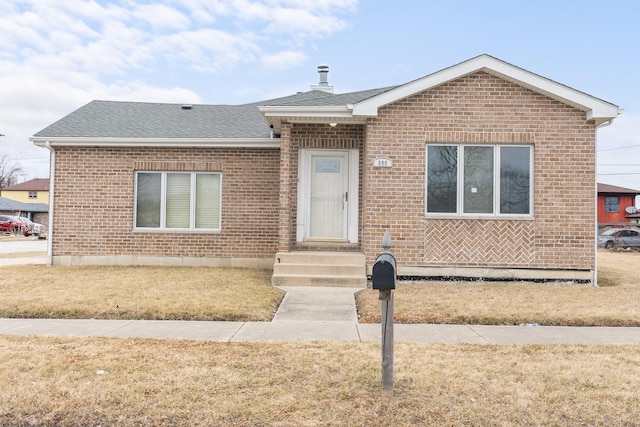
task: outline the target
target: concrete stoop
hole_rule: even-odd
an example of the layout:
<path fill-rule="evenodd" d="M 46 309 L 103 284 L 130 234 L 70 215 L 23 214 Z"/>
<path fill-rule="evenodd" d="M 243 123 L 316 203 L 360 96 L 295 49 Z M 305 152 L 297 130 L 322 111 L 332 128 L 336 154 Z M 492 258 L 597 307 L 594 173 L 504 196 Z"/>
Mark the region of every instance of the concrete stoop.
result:
<path fill-rule="evenodd" d="M 296 251 L 294 252 L 280 252 L 276 254 L 272 279 L 272 286 L 314 286 L 337 287 L 366 288 L 367 284 L 365 257 L 363 253 L 357 252 L 328 252 Z"/>

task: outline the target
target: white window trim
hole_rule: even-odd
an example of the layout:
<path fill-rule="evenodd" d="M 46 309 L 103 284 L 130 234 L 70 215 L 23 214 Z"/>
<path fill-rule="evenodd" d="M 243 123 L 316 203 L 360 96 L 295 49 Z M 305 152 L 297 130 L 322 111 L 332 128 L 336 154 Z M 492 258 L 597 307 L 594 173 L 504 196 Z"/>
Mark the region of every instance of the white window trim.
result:
<path fill-rule="evenodd" d="M 534 146 L 530 144 L 508 144 L 494 143 L 490 144 L 468 143 L 428 143 L 425 147 L 425 179 L 424 210 L 427 217 L 436 219 L 437 218 L 449 219 L 453 218 L 476 219 L 534 219 Z M 493 213 L 464 213 L 464 152 L 463 147 L 486 147 L 488 146 L 493 147 L 494 174 L 493 185 Z M 530 176 L 529 181 L 529 213 L 525 214 L 500 214 L 500 152 L 502 147 L 522 147 L 529 148 L 529 172 Z M 427 199 L 428 201 L 428 149 L 433 146 L 456 146 L 458 150 L 457 186 L 457 190 L 456 213 L 428 212 Z"/>
<path fill-rule="evenodd" d="M 222 219 L 222 181 L 223 177 L 221 172 L 189 171 L 160 171 L 154 170 L 148 171 L 136 171 L 134 187 L 133 231 L 158 232 L 169 232 L 218 233 L 221 231 Z M 190 228 L 169 228 L 165 227 L 166 219 L 166 183 L 168 174 L 190 174 L 191 179 L 190 188 Z M 220 178 L 219 196 L 220 194 L 219 210 L 218 214 L 220 219 L 219 227 L 215 228 L 195 228 L 195 218 L 196 176 L 199 174 L 218 175 Z M 160 227 L 137 227 L 138 177 L 139 173 L 156 173 L 161 175 L 160 219 Z"/>

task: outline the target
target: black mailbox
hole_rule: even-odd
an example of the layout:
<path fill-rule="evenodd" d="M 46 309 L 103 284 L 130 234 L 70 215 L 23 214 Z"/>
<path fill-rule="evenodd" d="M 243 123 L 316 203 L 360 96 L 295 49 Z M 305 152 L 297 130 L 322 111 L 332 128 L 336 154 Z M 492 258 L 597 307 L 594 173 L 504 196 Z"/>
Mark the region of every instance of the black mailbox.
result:
<path fill-rule="evenodd" d="M 373 289 L 384 290 L 390 290 L 395 289 L 396 275 L 396 261 L 392 254 L 384 253 L 378 256 L 372 270 L 372 285 Z"/>

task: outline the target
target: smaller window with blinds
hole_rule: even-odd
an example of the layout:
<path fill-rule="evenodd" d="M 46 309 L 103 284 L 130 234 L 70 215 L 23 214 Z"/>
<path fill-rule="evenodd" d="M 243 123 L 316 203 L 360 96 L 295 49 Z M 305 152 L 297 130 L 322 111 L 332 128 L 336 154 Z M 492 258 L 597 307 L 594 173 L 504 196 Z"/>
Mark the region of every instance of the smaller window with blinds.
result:
<path fill-rule="evenodd" d="M 136 172 L 135 195 L 135 229 L 142 230 L 174 230 L 197 231 L 219 231 L 221 227 L 221 173 L 199 172 L 141 172 Z"/>
<path fill-rule="evenodd" d="M 619 201 L 619 197 L 617 196 L 605 196 L 605 212 L 608 213 L 618 213 L 620 209 L 619 206 L 620 202 Z"/>

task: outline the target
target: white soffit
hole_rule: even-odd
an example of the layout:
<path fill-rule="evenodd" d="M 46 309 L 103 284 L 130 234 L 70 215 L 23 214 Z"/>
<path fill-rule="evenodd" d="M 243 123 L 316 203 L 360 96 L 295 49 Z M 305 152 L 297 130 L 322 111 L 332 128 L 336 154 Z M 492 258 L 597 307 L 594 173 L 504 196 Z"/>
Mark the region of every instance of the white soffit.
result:
<path fill-rule="evenodd" d="M 262 106 L 258 107 L 260 111 L 268 122 L 276 129 L 280 128 L 282 122 L 285 121 L 292 123 L 327 123 L 331 122 L 342 123 L 355 123 L 362 124 L 366 122 L 366 117 L 353 117 L 351 105 L 344 106 Z"/>
<path fill-rule="evenodd" d="M 195 148 L 199 147 L 208 148 L 280 148 L 280 141 L 276 138 L 247 138 L 243 139 L 229 138 L 119 138 L 94 137 L 31 137 L 30 140 L 37 146 L 44 147 L 48 142 L 52 147 L 61 146 L 89 146 L 112 147 L 136 147 Z"/>
<path fill-rule="evenodd" d="M 353 116 L 377 116 L 378 108 L 440 85 L 476 72 L 483 71 L 503 79 L 525 87 L 535 92 L 540 93 L 586 112 L 587 120 L 593 120 L 598 124 L 613 119 L 621 112 L 617 106 L 605 101 L 510 64 L 488 55 L 482 55 L 408 83 L 391 90 L 358 103 L 353 106 Z"/>
<path fill-rule="evenodd" d="M 285 117 L 289 116 L 302 117 L 333 117 L 331 118 L 340 117 L 347 118 L 351 117 L 351 109 L 347 106 L 260 106 L 259 109 L 265 117 Z"/>

